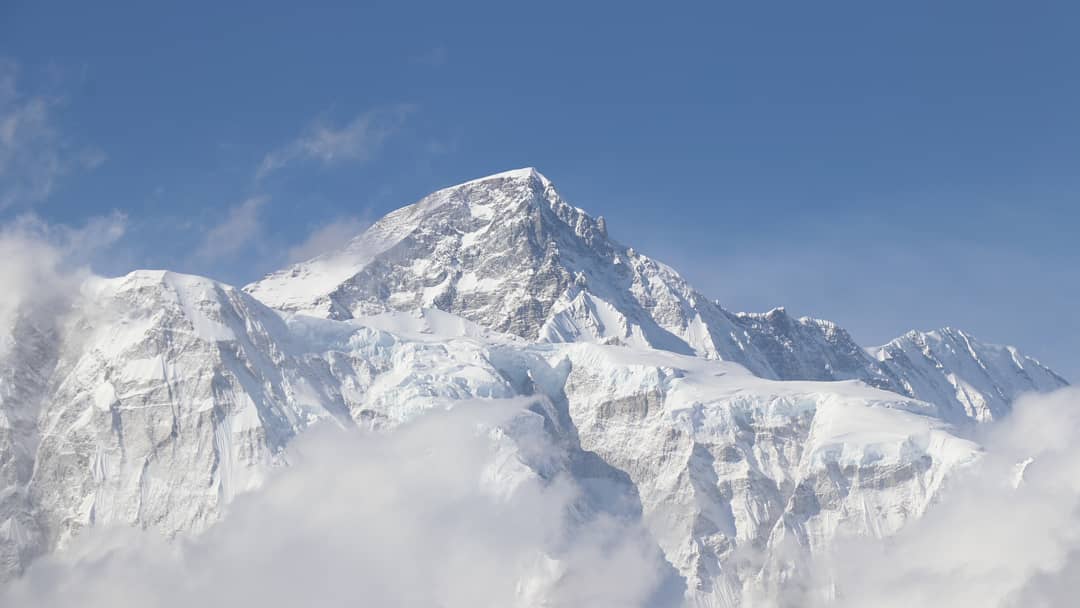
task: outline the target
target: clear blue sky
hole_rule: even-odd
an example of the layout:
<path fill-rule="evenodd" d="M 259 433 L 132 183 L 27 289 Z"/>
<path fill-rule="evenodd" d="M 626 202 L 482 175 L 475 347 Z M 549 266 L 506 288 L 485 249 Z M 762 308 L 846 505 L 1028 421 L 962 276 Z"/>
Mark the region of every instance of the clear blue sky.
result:
<path fill-rule="evenodd" d="M 138 266 L 171 267 L 243 284 L 305 250 L 314 232 L 319 243 L 445 185 L 514 167 L 536 165 L 577 205 L 608 218 L 613 236 L 677 267 L 705 292 L 736 310 L 786 305 L 792 312 L 836 319 L 865 344 L 879 343 L 907 329 L 957 325 L 991 341 L 1015 343 L 1075 380 L 1080 379 L 1080 244 L 1080 8 L 1069 2 L 1025 2 L 377 3 L 222 3 L 70 2 L 0 0 L 0 121 L 19 119 L 18 136 L 5 138 L 0 122 L 0 215 L 5 220 L 31 211 L 50 222 L 77 225 L 119 209 L 127 217 L 127 233 L 95 265 L 112 274 Z"/>

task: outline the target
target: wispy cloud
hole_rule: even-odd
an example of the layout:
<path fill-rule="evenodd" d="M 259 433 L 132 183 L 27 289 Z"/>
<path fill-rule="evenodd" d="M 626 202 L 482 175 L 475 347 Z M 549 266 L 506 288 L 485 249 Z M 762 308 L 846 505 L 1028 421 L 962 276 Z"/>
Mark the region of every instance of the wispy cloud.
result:
<path fill-rule="evenodd" d="M 12 60 L 0 58 L 0 209 L 39 202 L 47 198 L 53 193 L 57 180 L 64 175 L 79 169 L 93 169 L 105 161 L 106 157 L 103 151 L 93 148 L 76 148 L 66 141 L 57 127 L 54 114 L 62 99 L 54 96 L 24 94 L 18 87 L 18 65 Z"/>
<path fill-rule="evenodd" d="M 359 234 L 371 224 L 357 217 L 343 217 L 321 226 L 312 231 L 305 240 L 290 248 L 287 253 L 287 263 L 294 263 L 308 260 L 322 254 L 342 247 L 351 239 Z"/>
<path fill-rule="evenodd" d="M 265 155 L 256 172 L 256 180 L 260 180 L 271 174 L 296 163 L 313 162 L 329 165 L 344 162 L 366 162 L 372 159 L 383 146 L 387 138 L 397 131 L 414 107 L 405 103 L 389 108 L 365 112 L 343 125 L 337 126 L 317 121 L 294 141 Z"/>
<path fill-rule="evenodd" d="M 247 199 L 229 209 L 224 219 L 206 231 L 205 235 L 195 251 L 195 257 L 203 261 L 212 260 L 216 258 L 227 257 L 240 251 L 259 238 L 262 230 L 261 208 L 270 200 L 263 196 L 256 196 Z"/>

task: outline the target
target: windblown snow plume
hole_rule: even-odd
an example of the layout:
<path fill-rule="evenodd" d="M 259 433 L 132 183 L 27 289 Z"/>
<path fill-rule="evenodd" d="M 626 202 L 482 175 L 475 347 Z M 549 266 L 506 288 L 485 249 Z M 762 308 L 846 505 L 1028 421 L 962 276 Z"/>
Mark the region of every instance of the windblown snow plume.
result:
<path fill-rule="evenodd" d="M 0 302 L 0 337 L 0 354 L 5 343 L 10 344 L 12 330 L 20 318 L 39 322 L 56 313 L 78 293 L 80 284 L 91 272 L 84 262 L 92 253 L 112 243 L 124 233 L 125 218 L 121 215 L 94 218 L 80 228 L 49 225 L 32 215 L 26 215 L 0 227 L 0 282 L 4 292 Z"/>

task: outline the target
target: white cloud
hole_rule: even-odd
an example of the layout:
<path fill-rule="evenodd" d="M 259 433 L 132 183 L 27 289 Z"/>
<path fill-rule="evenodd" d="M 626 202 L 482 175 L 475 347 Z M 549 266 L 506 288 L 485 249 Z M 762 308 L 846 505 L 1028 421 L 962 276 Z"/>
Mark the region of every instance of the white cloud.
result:
<path fill-rule="evenodd" d="M 229 209 L 224 219 L 218 224 L 208 229 L 195 251 L 195 257 L 205 261 L 230 256 L 242 250 L 258 238 L 262 231 L 261 210 L 268 200 L 266 197 L 256 196 L 247 199 Z"/>
<path fill-rule="evenodd" d="M 399 105 L 388 109 L 368 111 L 339 127 L 319 122 L 312 125 L 295 141 L 266 155 L 257 169 L 256 180 L 261 179 L 294 163 L 314 161 L 327 165 L 343 162 L 366 162 L 375 156 L 389 136 L 396 131 L 413 108 L 409 105 Z"/>
<path fill-rule="evenodd" d="M 13 346 L 21 327 L 33 327 L 37 331 L 51 331 L 56 320 L 65 310 L 65 305 L 78 293 L 79 283 L 92 273 L 86 263 L 96 253 L 114 244 L 125 232 L 126 218 L 121 213 L 108 216 L 92 218 L 83 227 L 52 226 L 32 215 L 24 215 L 0 227 L 0 285 L 4 289 L 0 301 L 0 356 Z"/>
<path fill-rule="evenodd" d="M 755 605 L 789 605 L 774 601 L 785 596 L 796 606 L 901 608 L 912 606 L 947 606 L 955 608 L 1071 607 L 1080 593 L 1080 549 L 1080 388 L 1066 388 L 1051 394 L 1022 397 L 1011 416 L 987 430 L 984 440 L 986 451 L 977 465 L 948 485 L 939 502 L 929 508 L 926 514 L 883 543 L 864 539 L 851 539 L 837 544 L 831 554 L 818 556 L 809 566 L 816 574 L 814 582 L 791 580 L 787 594 L 771 592 L 770 600 Z M 835 598 L 823 592 L 835 584 Z"/>
<path fill-rule="evenodd" d="M 34 608 L 77 606 L 92 608 L 223 606 L 257 606 L 261 608 L 375 606 L 465 608 L 531 606 L 613 608 L 645 606 L 659 583 L 656 548 L 636 525 L 602 517 L 584 520 L 574 507 L 578 489 L 566 478 L 544 480 L 527 472 L 506 450 L 506 436 L 492 429 L 521 406 L 473 403 L 426 416 L 385 436 L 316 429 L 296 441 L 289 451 L 290 467 L 269 480 L 263 490 L 238 498 L 223 521 L 200 537 L 170 545 L 145 533 L 118 531 L 89 533 L 68 551 L 42 560 L 0 595 L 0 604 Z M 555 449 L 547 444 L 526 449 Z"/>
<path fill-rule="evenodd" d="M 102 151 L 92 148 L 75 150 L 59 131 L 52 114 L 60 103 L 59 98 L 42 95 L 25 95 L 17 87 L 18 66 L 12 61 L 0 58 L 0 209 L 18 205 L 29 205 L 48 198 L 52 193 L 59 178 L 77 169 L 94 169 L 107 159 Z"/>
<path fill-rule="evenodd" d="M 335 250 L 343 246 L 368 227 L 371 223 L 354 217 L 343 217 L 319 227 L 312 231 L 304 241 L 290 248 L 287 253 L 287 263 L 294 263 L 308 260 L 324 253 Z"/>

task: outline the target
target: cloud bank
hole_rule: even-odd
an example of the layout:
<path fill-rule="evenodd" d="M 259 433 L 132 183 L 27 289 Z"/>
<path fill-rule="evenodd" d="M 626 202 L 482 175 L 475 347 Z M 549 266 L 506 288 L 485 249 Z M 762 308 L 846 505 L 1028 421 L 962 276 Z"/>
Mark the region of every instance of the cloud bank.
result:
<path fill-rule="evenodd" d="M 789 580 L 782 588 L 755 592 L 749 599 L 751 606 L 813 606 L 836 608 L 905 608 L 913 606 L 947 606 L 951 608 L 1017 608 L 1073 606 L 1080 593 L 1080 466 L 1080 388 L 1065 388 L 1048 395 L 1030 395 L 1019 399 L 1011 416 L 985 429 L 985 452 L 979 463 L 949 484 L 938 503 L 894 537 L 881 541 L 855 538 L 839 541 L 829 554 L 815 557 L 806 570 L 812 571 L 811 580 Z"/>
<path fill-rule="evenodd" d="M 551 445 L 509 440 L 502 426 L 520 411 L 520 404 L 473 403 L 427 416 L 385 435 L 351 433 L 328 428 L 316 429 L 298 439 L 287 454 L 291 463 L 259 491 L 236 499 L 223 521 L 199 538 L 170 543 L 142 532 L 97 530 L 86 534 L 69 550 L 42 560 L 0 594 L 0 604 L 30 608 L 56 608 L 77 605 L 87 608 L 226 606 L 295 607 L 381 606 L 457 608 L 531 606 L 643 607 L 650 605 L 661 576 L 657 549 L 635 523 L 582 513 L 577 502 L 579 489 L 565 477 L 542 478 L 521 464 L 520 453 L 553 450 Z"/>

